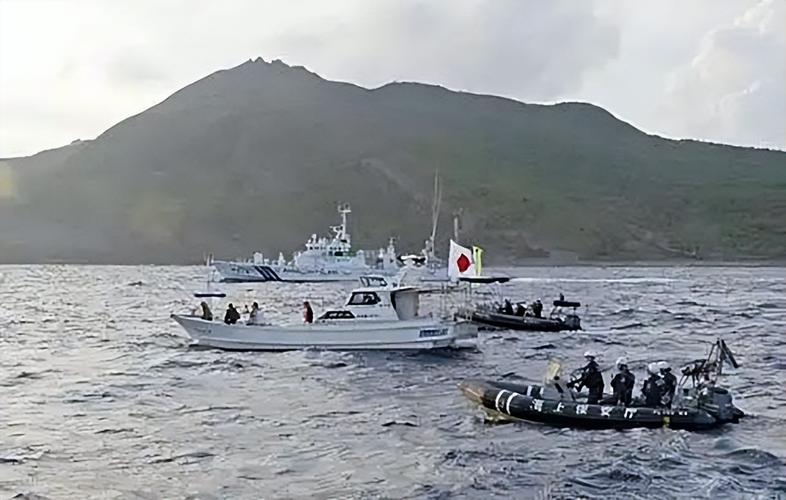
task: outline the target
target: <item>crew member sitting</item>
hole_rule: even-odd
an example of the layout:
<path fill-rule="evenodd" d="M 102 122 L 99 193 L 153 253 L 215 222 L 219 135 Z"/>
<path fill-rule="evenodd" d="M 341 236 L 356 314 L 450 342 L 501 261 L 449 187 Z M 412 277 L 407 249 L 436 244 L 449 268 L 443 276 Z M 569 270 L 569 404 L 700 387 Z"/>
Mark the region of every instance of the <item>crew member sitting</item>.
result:
<path fill-rule="evenodd" d="M 241 315 L 237 310 L 232 303 L 230 303 L 225 313 L 224 322 L 231 325 L 237 323 L 237 321 L 241 319 Z"/>
<path fill-rule="evenodd" d="M 209 321 L 213 321 L 213 315 L 207 303 L 208 302 L 202 301 L 200 304 L 202 312 L 201 317 L 201 319 Z"/>
<path fill-rule="evenodd" d="M 249 318 L 247 324 L 250 325 L 260 325 L 264 324 L 264 317 L 262 311 L 261 311 L 257 302 L 253 302 L 251 309 L 249 313 Z"/>

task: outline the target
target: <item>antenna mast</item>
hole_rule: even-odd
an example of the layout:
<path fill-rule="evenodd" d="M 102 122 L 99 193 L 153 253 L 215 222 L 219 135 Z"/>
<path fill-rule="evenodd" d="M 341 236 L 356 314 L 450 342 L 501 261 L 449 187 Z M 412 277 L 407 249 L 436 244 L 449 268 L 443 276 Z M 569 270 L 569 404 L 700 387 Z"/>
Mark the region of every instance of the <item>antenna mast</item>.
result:
<path fill-rule="evenodd" d="M 439 214 L 441 203 L 441 186 L 439 180 L 439 172 L 437 168 L 435 172 L 434 185 L 434 190 L 432 202 L 432 230 L 429 239 L 429 249 L 430 257 L 432 257 L 434 253 L 436 232 L 438 226 Z"/>
<path fill-rule="evenodd" d="M 458 244 L 460 241 L 459 237 L 460 225 L 460 220 L 463 210 L 461 208 L 453 213 L 453 227 L 454 239 Z"/>

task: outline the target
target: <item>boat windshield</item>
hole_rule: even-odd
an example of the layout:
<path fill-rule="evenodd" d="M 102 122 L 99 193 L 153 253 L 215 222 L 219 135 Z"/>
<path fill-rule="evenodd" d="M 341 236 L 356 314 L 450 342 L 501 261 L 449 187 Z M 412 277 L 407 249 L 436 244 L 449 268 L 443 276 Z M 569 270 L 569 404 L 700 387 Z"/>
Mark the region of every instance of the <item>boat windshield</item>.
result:
<path fill-rule="evenodd" d="M 342 310 L 338 311 L 328 311 L 323 314 L 319 319 L 323 320 L 346 319 L 354 319 L 354 315 L 349 311 L 345 311 Z"/>
<path fill-rule="evenodd" d="M 350 305 L 374 305 L 380 302 L 381 300 L 378 295 L 374 292 L 353 292 L 348 303 Z"/>
<path fill-rule="evenodd" d="M 386 287 L 388 284 L 384 278 L 380 276 L 361 276 L 360 279 L 361 284 L 365 287 Z"/>

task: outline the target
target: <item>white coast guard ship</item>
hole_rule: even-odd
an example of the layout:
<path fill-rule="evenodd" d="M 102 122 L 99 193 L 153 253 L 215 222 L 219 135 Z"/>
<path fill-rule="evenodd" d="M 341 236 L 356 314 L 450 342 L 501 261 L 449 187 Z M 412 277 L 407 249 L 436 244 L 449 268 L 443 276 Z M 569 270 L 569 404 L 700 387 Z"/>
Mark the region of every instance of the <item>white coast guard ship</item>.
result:
<path fill-rule="evenodd" d="M 255 253 L 252 259 L 244 261 L 212 261 L 212 265 L 218 272 L 224 282 L 265 282 L 269 281 L 292 282 L 316 282 L 357 281 L 359 277 L 367 274 L 392 275 L 397 274 L 399 267 L 396 257 L 395 245 L 392 238 L 386 249 L 380 249 L 375 256 L 361 250 L 353 253 L 347 220 L 351 210 L 349 204 L 342 204 L 337 208 L 342 220 L 340 226 L 331 226 L 332 237 L 318 237 L 315 233 L 306 241 L 304 250 L 294 254 L 292 260 L 287 262 L 282 253 L 274 262 L 264 258 L 261 252 Z"/>

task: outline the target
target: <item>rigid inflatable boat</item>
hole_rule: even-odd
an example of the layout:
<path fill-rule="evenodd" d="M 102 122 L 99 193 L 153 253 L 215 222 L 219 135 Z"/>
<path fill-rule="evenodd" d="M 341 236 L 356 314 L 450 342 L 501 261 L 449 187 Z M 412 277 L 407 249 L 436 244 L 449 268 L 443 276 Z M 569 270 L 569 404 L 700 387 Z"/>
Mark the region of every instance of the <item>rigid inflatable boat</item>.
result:
<path fill-rule="evenodd" d="M 585 395 L 578 394 L 562 385 L 558 375 L 559 365 L 546 378 L 543 385 L 527 385 L 493 381 L 469 380 L 462 382 L 459 387 L 467 398 L 498 419 L 537 422 L 559 427 L 570 427 L 594 429 L 618 429 L 667 427 L 692 431 L 706 430 L 730 423 L 736 423 L 745 415 L 740 409 L 734 406 L 730 392 L 716 385 L 724 363 L 729 363 L 735 368 L 739 366 L 723 340 L 719 339 L 711 349 L 707 358 L 697 360 L 683 367 L 672 407 L 650 407 L 635 403 L 629 406 L 619 406 L 612 404 L 602 404 L 605 398 L 598 404 L 587 404 Z"/>

